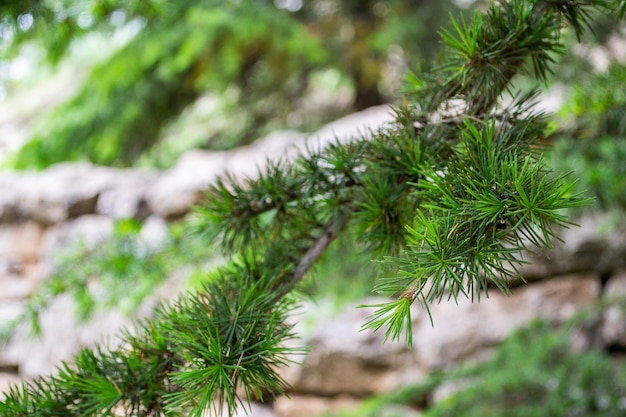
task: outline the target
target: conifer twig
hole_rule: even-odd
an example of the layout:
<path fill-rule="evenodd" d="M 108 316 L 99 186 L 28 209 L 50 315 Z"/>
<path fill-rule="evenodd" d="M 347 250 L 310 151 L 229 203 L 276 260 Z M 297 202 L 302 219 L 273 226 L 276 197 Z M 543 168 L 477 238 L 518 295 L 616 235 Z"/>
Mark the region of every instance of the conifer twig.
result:
<path fill-rule="evenodd" d="M 435 303 L 446 297 L 485 295 L 492 284 L 507 292 L 506 277 L 516 272 L 509 267 L 529 242 L 543 248 L 557 237 L 552 226 L 570 223 L 559 211 L 589 203 L 572 192 L 573 181 L 551 175 L 541 156 L 531 154 L 531 145 L 546 132 L 546 121 L 529 102 L 536 90 L 513 103 L 511 122 L 503 124 L 493 109 L 516 73 L 527 73 L 544 82 L 556 55 L 564 49 L 559 36 L 566 21 L 578 31 L 588 25 L 588 9 L 604 5 L 605 0 L 512 0 L 491 5 L 485 14 L 476 13 L 470 24 L 454 21 L 455 30 L 441 33 L 451 52 L 437 73 L 414 78 L 408 90 L 415 98 L 417 113 L 398 111 L 398 131 L 382 132 L 368 143 L 362 138 L 348 145 L 331 145 L 322 153 L 302 157 L 294 166 L 273 165 L 258 179 L 230 188 L 222 181 L 213 188 L 198 227 L 205 226 L 233 259 L 206 278 L 201 296 L 183 296 L 157 310 L 155 319 L 138 328 L 139 337 L 125 336 L 129 349 L 111 351 L 99 348 L 80 351 L 72 366 L 64 363 L 55 376 L 12 388 L 0 403 L 0 416 L 110 415 L 113 407 L 125 408 L 127 415 L 157 416 L 182 414 L 200 417 L 211 411 L 217 416 L 225 404 L 231 416 L 244 400 L 237 397 L 237 387 L 244 388 L 247 398 L 283 395 L 288 387 L 276 370 L 291 363 L 290 356 L 303 350 L 285 347 L 284 341 L 296 336 L 286 318 L 295 306 L 288 295 L 346 227 L 383 257 L 383 263 L 396 274 L 382 279 L 376 290 L 400 298 L 379 305 L 364 327 L 375 330 L 386 327 L 386 338 L 398 339 L 406 328 L 407 343 L 411 344 L 411 303 Z M 444 114 L 441 121 L 427 115 L 458 98 L 471 108 L 463 113 Z"/>
<path fill-rule="evenodd" d="M 337 238 L 348 222 L 349 216 L 347 212 L 343 212 L 328 225 L 322 234 L 306 252 L 297 265 L 289 279 L 289 285 L 285 286 L 278 294 L 276 298 L 281 299 L 288 293 L 299 283 L 314 264 L 323 254 L 333 241 Z"/>

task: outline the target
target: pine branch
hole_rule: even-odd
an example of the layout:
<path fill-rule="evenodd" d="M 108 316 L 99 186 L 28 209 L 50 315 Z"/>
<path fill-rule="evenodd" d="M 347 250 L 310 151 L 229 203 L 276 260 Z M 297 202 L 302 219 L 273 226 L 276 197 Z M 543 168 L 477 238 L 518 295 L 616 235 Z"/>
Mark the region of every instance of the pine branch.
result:
<path fill-rule="evenodd" d="M 288 295 L 286 294 L 298 285 L 298 284 L 311 269 L 315 263 L 324 253 L 330 245 L 340 234 L 346 226 L 349 218 L 347 213 L 343 213 L 325 229 L 323 233 L 307 251 L 301 258 L 288 280 L 288 286 L 276 295 L 278 299 Z"/>
<path fill-rule="evenodd" d="M 113 410 L 140 416 L 220 414 L 224 406 L 231 415 L 246 399 L 282 394 L 288 388 L 275 369 L 291 363 L 287 355 L 302 351 L 286 348 L 283 342 L 295 335 L 285 319 L 294 305 L 289 295 L 335 238 L 346 232 L 358 235 L 395 275 L 380 282 L 378 289 L 399 299 L 378 306 L 366 328 L 386 328 L 388 338 L 397 339 L 405 331 L 410 345 L 411 303 L 435 303 L 445 297 L 478 297 L 494 284 L 502 291 L 509 291 L 505 278 L 516 272 L 509 264 L 531 242 L 548 247 L 556 237 L 553 227 L 569 224 L 561 210 L 587 203 L 571 193 L 571 182 L 565 176 L 552 176 L 534 145 L 545 129 L 545 116 L 531 111 L 533 92 L 522 96 L 504 112 L 494 111 L 499 98 L 510 88 L 514 75 L 526 72 L 544 82 L 555 54 L 563 49 L 558 38 L 566 21 L 577 31 L 586 25 L 586 7 L 604 7 L 605 1 L 510 1 L 492 5 L 484 16 L 477 13 L 469 24 L 456 22 L 453 31 L 442 34 L 451 51 L 445 63 L 432 74 L 412 79 L 412 99 L 396 109 L 396 124 L 375 134 L 372 140 L 360 139 L 300 157 L 294 165 L 273 164 L 256 179 L 242 182 L 221 181 L 209 190 L 206 204 L 198 210 L 197 227 L 204 229 L 232 258 L 231 262 L 208 277 L 206 287 L 158 310 L 154 319 L 144 322 L 133 335 L 125 334 L 121 348 L 84 350 L 76 356 L 74 365 L 62 364 L 57 374 L 11 390 L 0 404 L 0 416 L 110 415 Z M 240 388 L 246 394 L 242 400 L 236 394 Z"/>
<path fill-rule="evenodd" d="M 493 108 L 504 91 L 511 90 L 511 81 L 516 74 L 534 74 L 539 81 L 545 81 L 555 54 L 562 53 L 559 37 L 564 21 L 568 22 L 577 33 L 587 23 L 587 7 L 606 8 L 606 1 L 527 2 L 519 0 L 492 5 L 485 15 L 475 14 L 470 24 L 453 22 L 454 32 L 444 31 L 441 36 L 450 48 L 450 56 L 435 75 L 412 76 L 413 92 L 421 105 L 397 112 L 405 127 L 417 118 L 415 137 L 431 149 L 429 162 L 421 172 L 421 180 L 415 184 L 420 206 L 413 225 L 409 225 L 404 256 L 387 258 L 386 264 L 400 271 L 399 276 L 383 280 L 376 289 L 389 295 L 400 294 L 398 301 L 374 306 L 377 310 L 364 327 L 378 329 L 388 325 L 387 336 L 397 340 L 405 328 L 408 342 L 412 340 L 408 303 L 420 300 L 424 307 L 445 297 L 478 297 L 493 285 L 508 293 L 508 277 L 516 274 L 517 254 L 526 249 L 528 242 L 549 247 L 556 237 L 551 224 L 567 225 L 567 220 L 559 210 L 588 204 L 589 200 L 570 195 L 571 183 L 561 176 L 551 181 L 550 174 L 532 146 L 543 134 L 545 118 L 525 105 L 535 93 L 522 96 L 513 117 L 504 120 L 494 117 Z M 432 125 L 432 116 L 443 113 L 440 119 L 453 124 Z M 454 126 L 461 119 L 463 124 Z"/>

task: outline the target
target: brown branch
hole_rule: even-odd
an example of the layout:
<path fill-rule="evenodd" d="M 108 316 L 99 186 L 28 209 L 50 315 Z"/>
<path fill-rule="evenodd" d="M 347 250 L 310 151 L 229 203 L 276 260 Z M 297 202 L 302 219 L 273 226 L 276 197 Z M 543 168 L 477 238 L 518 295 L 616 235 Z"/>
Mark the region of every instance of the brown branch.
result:
<path fill-rule="evenodd" d="M 316 239 L 315 243 L 308 249 L 295 268 L 292 274 L 287 279 L 288 282 L 278 294 L 276 299 L 280 299 L 283 297 L 300 282 L 306 273 L 310 270 L 313 265 L 322 255 L 329 246 L 339 235 L 345 227 L 349 218 L 349 210 L 342 213 L 333 221 L 328 225 L 320 237 Z"/>

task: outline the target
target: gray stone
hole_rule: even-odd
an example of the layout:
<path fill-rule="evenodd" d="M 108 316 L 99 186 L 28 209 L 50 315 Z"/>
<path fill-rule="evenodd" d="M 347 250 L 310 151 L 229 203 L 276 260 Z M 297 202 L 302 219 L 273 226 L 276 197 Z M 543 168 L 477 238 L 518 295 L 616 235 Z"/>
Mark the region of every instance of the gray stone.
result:
<path fill-rule="evenodd" d="M 278 417 L 277 415 L 270 406 L 265 405 L 254 402 L 249 405 L 251 406 L 240 407 L 234 415 L 233 417 Z M 230 417 L 225 413 L 223 417 Z"/>
<path fill-rule="evenodd" d="M 0 258 L 2 262 L 29 263 L 37 262 L 39 255 L 45 230 L 40 224 L 30 221 L 25 221 L 8 224 L 0 223 Z"/>
<path fill-rule="evenodd" d="M 26 298 L 36 290 L 41 278 L 37 273 L 38 269 L 36 266 L 31 266 L 27 268 L 23 266 L 20 266 L 20 274 L 8 274 L 4 273 L 0 275 L 0 299 L 3 303 L 7 300 L 18 300 Z M 4 306 L 0 306 L 1 311 Z"/>
<path fill-rule="evenodd" d="M 462 391 L 470 385 L 473 381 L 469 379 L 455 379 L 451 380 L 445 380 L 432 391 L 429 396 L 429 403 L 434 404 L 441 402 L 449 398 Z"/>
<path fill-rule="evenodd" d="M 21 299 L 27 297 L 38 285 L 44 277 L 40 268 L 40 253 L 45 230 L 40 224 L 30 221 L 24 221 L 11 224 L 0 223 L 0 300 Z"/>
<path fill-rule="evenodd" d="M 469 361 L 477 362 L 488 358 L 496 346 L 515 330 L 530 323 L 533 319 L 544 318 L 558 324 L 597 301 L 600 293 L 600 284 L 598 276 L 593 274 L 563 276 L 518 288 L 513 295 L 508 297 L 494 290 L 489 297 L 473 303 L 465 298 L 430 306 L 434 324 L 433 326 L 425 310 L 416 307 L 412 310 L 413 322 L 413 346 L 410 350 L 404 341 L 398 342 L 384 341 L 384 330 L 377 332 L 359 330 L 372 310 L 348 307 L 334 318 L 320 322 L 305 344 L 312 348 L 303 360 L 304 366 L 290 368 L 285 377 L 299 393 L 318 395 L 333 395 L 342 394 L 360 396 L 393 390 L 411 383 L 419 382 L 431 371 L 450 368 L 461 363 Z M 366 300 L 365 304 L 374 304 L 385 300 Z"/>
<path fill-rule="evenodd" d="M 115 182 L 115 177 L 111 169 L 99 167 L 84 163 L 65 163 L 51 167 L 37 175 L 28 176 L 30 182 L 25 192 L 25 196 L 20 206 L 20 210 L 23 217 L 32 219 L 44 224 L 55 224 L 65 220 L 87 214 L 95 214 L 98 197 L 102 191 L 111 187 Z"/>
<path fill-rule="evenodd" d="M 319 140 L 322 146 L 326 145 L 334 141 L 344 142 L 357 137 L 370 137 L 372 132 L 389 127 L 391 123 L 395 120 L 391 107 L 384 105 L 369 108 L 362 111 L 351 114 L 332 122 L 326 125 L 319 130 L 309 136 L 309 141 L 313 141 Z"/>
<path fill-rule="evenodd" d="M 225 168 L 226 153 L 194 150 L 186 153 L 181 157 L 173 168 L 161 174 L 157 180 L 148 190 L 146 194 L 146 201 L 150 212 L 165 219 L 176 218 L 184 215 L 189 211 L 191 206 L 199 202 L 203 191 L 216 180 L 217 176 L 223 172 Z"/>
<path fill-rule="evenodd" d="M 508 297 L 494 290 L 488 298 L 483 298 L 478 304 L 464 298 L 459 298 L 458 303 L 444 302 L 430 306 L 434 324 L 432 326 L 425 311 L 416 315 L 413 322 L 414 336 L 414 346 L 419 357 L 419 361 L 427 370 L 446 369 L 464 361 L 479 361 L 489 356 L 492 349 L 513 331 L 529 323 L 536 318 L 543 318 L 558 323 L 562 323 L 582 309 L 590 306 L 597 301 L 600 293 L 599 277 L 593 274 L 563 276 L 521 287 Z"/>
<path fill-rule="evenodd" d="M 0 200 L 0 221 L 7 222 L 33 220 L 46 225 L 51 225 L 87 214 L 102 213 L 116 218 L 123 217 L 136 217 L 148 183 L 154 180 L 155 174 L 131 170 L 119 170 L 91 165 L 86 163 L 62 163 L 37 173 L 29 172 L 22 173 L 4 172 L 0 173 L 0 185 L 3 190 Z"/>
<path fill-rule="evenodd" d="M 194 150 L 186 152 L 171 169 L 163 173 L 147 192 L 146 199 L 150 212 L 166 219 L 177 218 L 185 215 L 193 204 L 197 204 L 201 199 L 205 190 L 221 175 L 228 173 L 239 179 L 257 177 L 259 171 L 265 167 L 268 161 L 290 161 L 298 154 L 310 149 L 318 149 L 335 140 L 347 140 L 358 135 L 366 135 L 369 129 L 376 129 L 393 119 L 388 106 L 380 106 L 345 117 L 327 125 L 318 131 L 308 136 L 296 131 L 279 131 L 259 139 L 249 146 L 241 147 L 228 152 L 221 152 Z"/>
<path fill-rule="evenodd" d="M 626 348 L 626 271 L 622 270 L 612 276 L 607 282 L 603 296 L 604 300 L 608 306 L 604 311 L 601 323 L 601 336 L 603 345 L 622 348 Z"/>
<path fill-rule="evenodd" d="M 253 178 L 257 178 L 262 171 L 267 167 L 268 162 L 276 162 L 280 161 L 285 162 L 292 161 L 297 155 L 301 153 L 306 143 L 306 136 L 298 132 L 292 131 L 282 131 L 272 133 L 248 146 L 235 149 L 228 155 L 227 164 L 225 168 L 225 172 L 233 175 L 236 179 Z"/>
<path fill-rule="evenodd" d="M 2 297 L 0 299 L 0 326 L 13 320 L 18 318 L 23 310 L 24 306 L 24 302 L 20 300 L 17 300 L 10 296 L 11 294 L 2 293 Z M 0 348 L 2 345 L 0 342 Z"/>
<path fill-rule="evenodd" d="M 360 403 L 360 400 L 350 396 L 340 395 L 333 397 L 323 397 L 295 394 L 288 398 L 282 397 L 277 398 L 274 404 L 274 411 L 278 417 L 312 417 L 319 416 L 332 411 L 337 412 L 343 410 L 356 409 Z"/>
<path fill-rule="evenodd" d="M 9 391 L 12 386 L 18 386 L 23 382 L 23 378 L 20 377 L 14 373 L 0 372 L 0 401 L 4 399 L 5 394 L 4 393 Z"/>
<path fill-rule="evenodd" d="M 0 188 L 2 191 L 0 194 L 0 222 L 13 222 L 22 220 L 22 215 L 20 207 L 20 204 L 24 196 L 24 192 L 26 181 L 23 179 L 29 175 L 25 174 L 10 172 L 0 172 Z"/>
<path fill-rule="evenodd" d="M 424 415 L 420 412 L 408 406 L 399 404 L 397 405 L 387 405 L 382 407 L 378 410 L 377 417 L 418 417 Z"/>
<path fill-rule="evenodd" d="M 615 220 L 607 213 L 588 213 L 579 218 L 574 220 L 579 226 L 557 229 L 558 235 L 564 242 L 554 242 L 554 248 L 549 250 L 537 250 L 535 255 L 525 254 L 523 258 L 530 263 L 520 267 L 521 275 L 528 280 L 534 280 L 552 276 L 578 272 L 593 271 L 604 274 L 617 269 L 626 267 L 626 230 L 622 227 L 616 227 Z"/>
<path fill-rule="evenodd" d="M 115 183 L 101 192 L 97 202 L 96 209 L 96 213 L 115 219 L 133 218 L 143 220 L 151 214 L 146 202 L 146 194 L 148 190 L 157 179 L 159 174 L 153 172 L 127 169 L 114 171 Z"/>
<path fill-rule="evenodd" d="M 114 223 L 112 219 L 106 216 L 94 215 L 84 215 L 84 216 L 61 223 L 49 228 L 43 239 L 39 265 L 40 271 L 44 276 L 48 276 L 54 272 L 54 269 L 58 264 L 64 255 L 84 250 L 93 250 L 99 244 L 103 242 L 112 236 L 114 227 Z"/>
<path fill-rule="evenodd" d="M 44 238 L 42 251 L 44 255 L 52 253 L 59 249 L 64 249 L 76 246 L 80 244 L 92 249 L 109 238 L 113 232 L 114 222 L 110 217 L 99 215 L 85 215 L 75 219 L 61 223 L 49 229 Z"/>
<path fill-rule="evenodd" d="M 42 333 L 40 337 L 33 337 L 29 328 L 25 327 L 18 328 L 15 335 L 4 349 L 0 351 L 0 363 L 11 363 L 19 367 L 20 376 L 24 378 L 32 378 L 54 372 L 62 360 L 71 361 L 73 355 L 79 348 L 92 346 L 96 343 L 102 343 L 114 347 L 119 343 L 114 337 L 117 331 L 123 326 L 130 326 L 131 318 L 123 316 L 119 311 L 98 311 L 89 323 L 78 323 L 74 311 L 74 303 L 69 295 L 63 295 L 54 300 L 48 308 L 42 312 L 40 318 Z"/>
<path fill-rule="evenodd" d="M 168 224 L 164 219 L 154 216 L 150 216 L 143 224 L 139 236 L 142 243 L 147 248 L 151 250 L 156 250 L 161 249 L 169 235 Z"/>
<path fill-rule="evenodd" d="M 411 382 L 415 382 L 424 378 L 424 372 L 415 361 L 415 357 L 404 342 L 384 341 L 385 337 L 384 332 L 360 331 L 362 325 L 366 322 L 369 311 L 352 305 L 343 310 L 334 318 L 318 323 L 309 340 L 303 342 L 312 348 L 304 359 L 303 366 L 292 366 L 287 374 L 286 380 L 291 383 L 297 392 L 318 395 L 346 394 L 356 396 L 364 396 L 372 393 L 390 391 Z M 381 299 L 370 299 L 366 303 L 378 303 Z"/>

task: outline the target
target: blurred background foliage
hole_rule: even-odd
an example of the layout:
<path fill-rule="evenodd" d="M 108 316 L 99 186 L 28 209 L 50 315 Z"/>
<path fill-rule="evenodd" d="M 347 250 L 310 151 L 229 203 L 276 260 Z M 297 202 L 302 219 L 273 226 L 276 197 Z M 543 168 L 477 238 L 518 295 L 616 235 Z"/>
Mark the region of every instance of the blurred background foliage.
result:
<path fill-rule="evenodd" d="M 584 210 L 602 210 L 611 212 L 617 221 L 622 222 L 626 219 L 626 187 L 626 89 L 626 33 L 624 25 L 615 27 L 608 15 L 595 15 L 591 23 L 591 30 L 585 34 L 580 45 L 571 44 L 546 88 L 560 91 L 562 103 L 555 112 L 554 122 L 556 129 L 551 136 L 549 157 L 556 172 L 571 172 L 578 182 L 577 189 L 595 198 L 595 204 Z M 566 34 L 573 40 L 573 34 Z"/>
<path fill-rule="evenodd" d="M 39 0 L 0 4 L 3 59 L 15 58 L 27 47 L 38 49 L 41 60 L 53 65 L 76 57 L 80 48 L 92 49 L 86 77 L 74 97 L 54 110 L 12 161 L 15 168 L 43 168 L 59 161 L 86 159 L 99 164 L 127 166 L 138 162 L 166 168 L 186 146 L 222 149 L 248 143 L 270 131 L 283 128 L 294 128 L 309 131 L 348 112 L 387 102 L 392 98 L 407 66 L 426 65 L 438 52 L 438 28 L 447 21 L 449 12 L 460 13 L 454 1 L 398 0 L 182 0 L 174 2 L 159 0 Z M 194 111 L 200 128 L 181 147 L 180 118 Z M 126 42 L 107 44 L 106 40 L 121 32 L 125 33 Z"/>
<path fill-rule="evenodd" d="M 555 169 L 574 172 L 579 181 L 579 188 L 594 196 L 596 200 L 596 209 L 604 209 L 623 216 L 626 209 L 626 123 L 626 65 L 614 61 L 606 71 L 592 75 L 573 86 L 558 115 L 562 121 L 563 131 L 555 141 L 552 156 Z"/>

